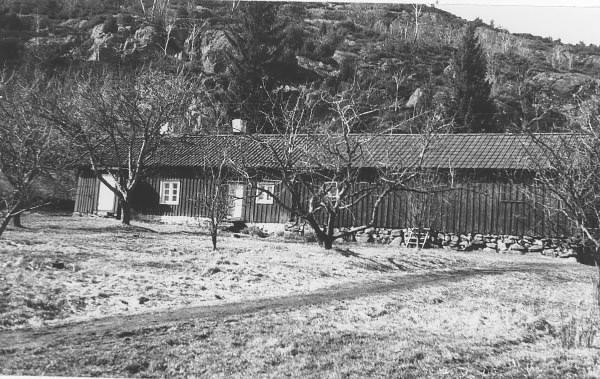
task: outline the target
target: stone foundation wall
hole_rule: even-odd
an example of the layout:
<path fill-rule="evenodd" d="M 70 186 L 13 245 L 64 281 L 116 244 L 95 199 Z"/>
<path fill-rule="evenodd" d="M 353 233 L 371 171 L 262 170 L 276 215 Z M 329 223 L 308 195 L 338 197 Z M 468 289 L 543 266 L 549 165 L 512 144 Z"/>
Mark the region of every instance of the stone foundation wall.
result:
<path fill-rule="evenodd" d="M 531 253 L 537 253 L 548 256 L 565 258 L 582 256 L 580 254 L 591 254 L 591 248 L 580 239 L 572 237 L 558 236 L 553 237 L 479 234 L 469 233 L 447 233 L 435 231 L 430 231 L 425 241 L 425 230 L 421 230 L 417 238 L 421 237 L 419 247 L 430 248 L 440 248 L 459 251 L 465 251 L 480 250 L 489 252 L 522 254 Z M 350 236 L 347 240 L 362 243 L 372 243 L 389 244 L 401 247 L 417 247 L 413 244 L 409 244 L 408 238 L 410 234 L 408 229 L 369 228 Z M 287 223 L 285 227 L 286 233 L 294 233 L 305 235 L 313 232 L 311 227 L 307 224 Z"/>

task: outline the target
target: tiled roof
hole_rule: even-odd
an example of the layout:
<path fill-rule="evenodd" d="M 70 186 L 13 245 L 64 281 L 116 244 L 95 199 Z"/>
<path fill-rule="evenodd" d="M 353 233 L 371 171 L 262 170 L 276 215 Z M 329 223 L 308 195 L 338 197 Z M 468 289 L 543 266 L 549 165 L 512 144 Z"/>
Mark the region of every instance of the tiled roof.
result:
<path fill-rule="evenodd" d="M 534 169 L 539 166 L 541 156 L 539 147 L 532 138 L 540 139 L 552 145 L 559 146 L 561 142 L 575 137 L 571 134 L 539 134 L 532 136 L 525 134 L 450 134 L 436 135 L 428 139 L 420 135 L 357 135 L 350 136 L 356 141 L 362 141 L 359 153 L 363 161 L 362 165 L 368 167 L 388 166 L 411 167 L 422 157 L 422 166 L 430 168 L 481 169 Z M 247 167 L 278 167 L 275 154 L 282 154 L 286 146 L 285 136 L 275 135 L 211 135 L 207 136 L 191 136 L 166 138 L 147 162 L 147 166 L 191 167 L 217 166 L 223 161 L 224 157 Z M 334 137 L 309 135 L 300 135 L 295 137 L 297 146 L 295 158 L 303 164 L 310 165 L 325 164 L 335 159 L 337 154 L 327 152 L 345 145 L 341 141 L 341 136 Z"/>

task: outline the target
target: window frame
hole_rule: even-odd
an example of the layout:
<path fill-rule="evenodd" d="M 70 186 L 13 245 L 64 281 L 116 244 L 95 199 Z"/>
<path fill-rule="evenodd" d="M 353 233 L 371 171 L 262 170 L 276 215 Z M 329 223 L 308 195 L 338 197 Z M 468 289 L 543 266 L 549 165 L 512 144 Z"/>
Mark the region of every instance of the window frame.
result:
<path fill-rule="evenodd" d="M 181 184 L 180 180 L 160 180 L 160 186 L 159 203 L 162 205 L 179 205 L 181 196 Z M 165 194 L 165 185 L 168 184 L 169 188 L 168 199 L 171 199 L 171 200 L 164 200 Z M 176 184 L 176 191 L 174 194 L 173 188 L 174 188 L 173 184 Z M 177 199 L 172 200 L 173 196 Z"/>
<path fill-rule="evenodd" d="M 256 194 L 256 198 L 255 202 L 258 204 L 270 205 L 274 204 L 274 199 L 270 194 L 260 189 L 264 189 L 274 194 L 276 183 L 272 182 L 259 182 L 257 185 Z"/>
<path fill-rule="evenodd" d="M 327 186 L 332 185 L 332 186 L 325 194 L 325 198 L 329 200 L 329 201 L 333 201 L 337 200 L 339 194 L 338 183 L 334 181 L 329 181 L 331 182 L 326 182 L 322 185 Z"/>

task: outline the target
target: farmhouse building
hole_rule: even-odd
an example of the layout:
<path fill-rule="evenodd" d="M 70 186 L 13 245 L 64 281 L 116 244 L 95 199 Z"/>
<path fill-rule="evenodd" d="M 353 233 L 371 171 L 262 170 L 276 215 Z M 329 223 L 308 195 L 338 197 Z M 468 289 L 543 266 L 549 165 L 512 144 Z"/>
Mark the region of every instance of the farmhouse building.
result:
<path fill-rule="evenodd" d="M 361 148 L 364 152 L 361 164 L 366 180 L 377 180 L 377 166 L 383 163 L 397 167 L 413 165 L 418 161 L 421 168 L 437 173 L 445 183 L 445 190 L 428 193 L 397 191 L 387 196 L 381 205 L 377 223 L 378 227 L 396 229 L 411 227 L 428 227 L 448 232 L 530 235 L 550 235 L 563 234 L 567 221 L 559 214 L 548 215 L 538 203 L 551 201 L 543 190 L 535 187 L 532 178 L 541 158 L 531 136 L 515 134 L 457 134 L 435 135 L 425 141 L 423 135 L 375 135 L 365 139 Z M 199 194 L 206 193 L 213 184 L 209 171 L 224 164 L 228 165 L 242 165 L 248 169 L 263 169 L 262 172 L 278 169 L 278 163 L 272 153 L 286 148 L 286 136 L 274 135 L 249 136 L 233 134 L 221 135 L 173 137 L 165 139 L 146 162 L 148 174 L 138 186 L 132 200 L 134 218 L 164 222 L 183 222 L 204 217 L 205 211 L 198 200 Z M 230 212 L 231 218 L 244 221 L 248 224 L 270 225 L 287 223 L 295 217 L 266 193 L 250 189 L 245 181 L 232 174 L 227 183 L 229 193 L 235 196 Z M 118 204 L 113 193 L 96 178 L 90 169 L 83 167 L 79 174 L 74 212 L 80 214 L 116 215 Z M 351 212 L 346 212 L 338 218 L 337 227 L 347 227 L 366 225 L 374 202 L 368 196 Z M 284 191 L 282 185 L 263 174 L 258 185 L 272 192 Z M 305 153 L 312 154 L 310 136 L 296 136 L 300 144 L 305 144 Z M 547 134 L 540 136 L 551 141 L 569 135 Z"/>

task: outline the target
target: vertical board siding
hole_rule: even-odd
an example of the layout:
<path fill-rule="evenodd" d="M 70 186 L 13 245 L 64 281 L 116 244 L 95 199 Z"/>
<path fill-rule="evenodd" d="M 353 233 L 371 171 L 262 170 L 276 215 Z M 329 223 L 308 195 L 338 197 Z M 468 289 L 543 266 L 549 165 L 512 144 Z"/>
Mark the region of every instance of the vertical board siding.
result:
<path fill-rule="evenodd" d="M 79 213 L 92 214 L 96 212 L 98 203 L 98 181 L 95 176 L 87 174 L 83 174 L 79 176 L 75 201 L 74 211 Z"/>
<path fill-rule="evenodd" d="M 567 218 L 559 212 L 550 212 L 535 203 L 541 202 L 547 204 L 551 202 L 555 207 L 558 203 L 547 190 L 531 186 L 490 180 L 486 182 L 468 182 L 449 190 L 426 194 L 404 191 L 398 191 L 388 194 L 381 203 L 377 216 L 377 226 L 396 229 L 411 227 L 428 227 L 445 232 L 466 233 L 479 233 L 552 236 L 570 234 Z M 132 207 L 138 213 L 150 215 L 199 217 L 208 215 L 204 199 L 213 192 L 213 179 L 198 172 L 182 170 L 147 178 L 140 182 L 132 199 Z M 272 204 L 256 204 L 256 196 L 246 187 L 243 205 L 243 217 L 246 222 L 259 223 L 285 223 L 291 219 L 291 213 L 276 202 Z M 92 214 L 97 211 L 99 180 L 93 175 L 85 172 L 79 175 L 75 203 L 75 212 Z M 336 227 L 354 227 L 365 225 L 369 222 L 377 196 L 374 194 L 366 197 L 353 208 L 339 211 Z M 164 180 L 180 180 L 180 201 L 178 205 L 159 205 L 160 182 Z M 291 193 L 278 183 L 275 190 L 287 203 L 291 203 Z M 317 221 L 324 226 L 327 219 L 326 212 L 322 211 L 317 216 Z M 307 188 L 299 188 L 300 198 L 308 200 L 310 196 Z M 358 187 L 369 185 L 359 182 Z"/>

